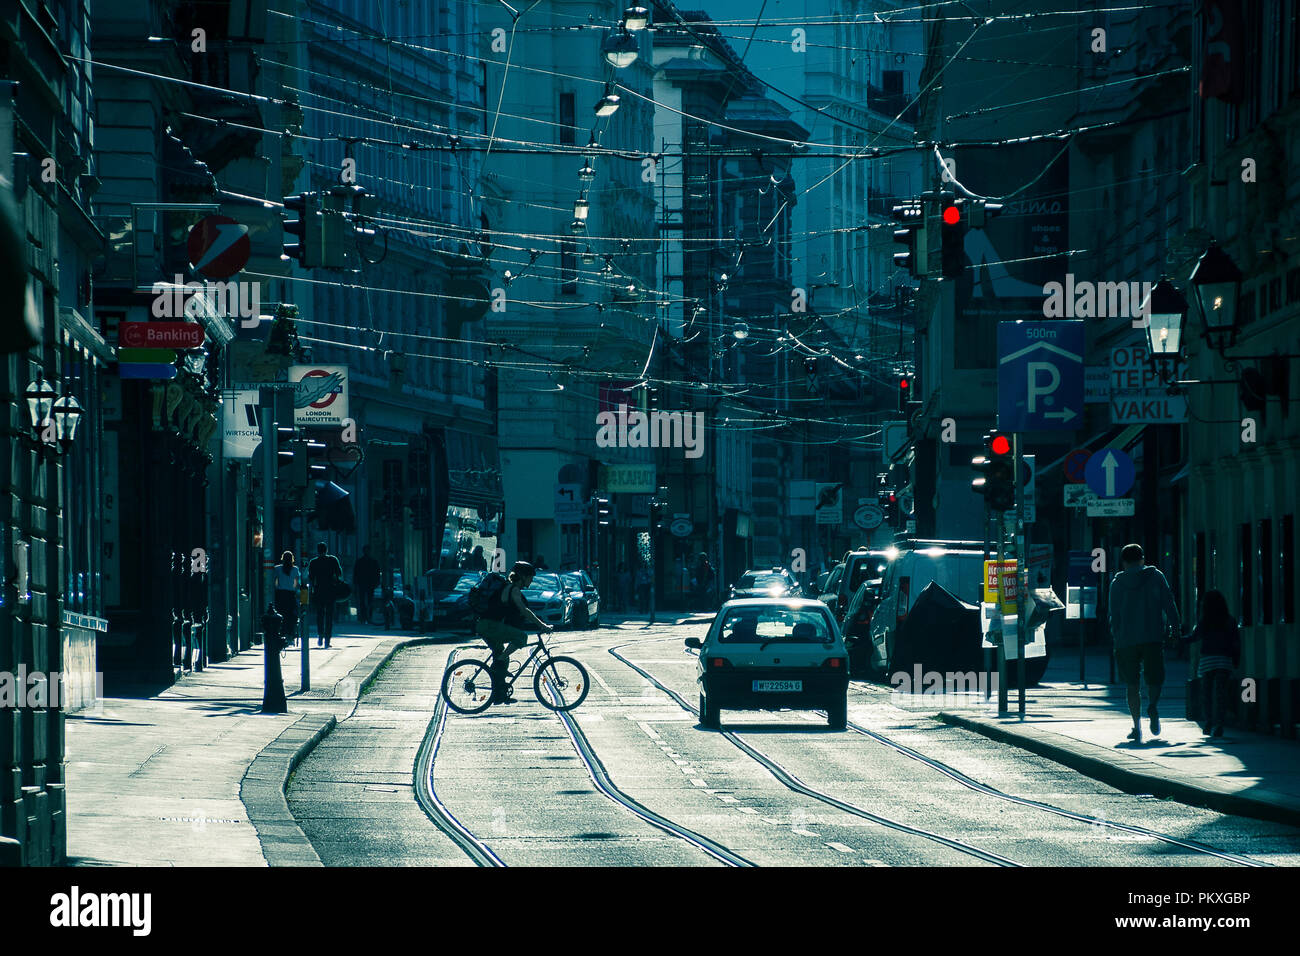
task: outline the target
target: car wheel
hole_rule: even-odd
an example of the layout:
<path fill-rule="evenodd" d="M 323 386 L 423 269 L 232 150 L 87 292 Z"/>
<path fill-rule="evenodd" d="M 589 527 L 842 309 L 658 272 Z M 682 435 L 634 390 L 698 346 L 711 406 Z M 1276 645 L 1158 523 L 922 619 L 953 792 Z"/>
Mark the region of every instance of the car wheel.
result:
<path fill-rule="evenodd" d="M 847 728 L 847 698 L 835 701 L 827 706 L 828 722 L 831 729 L 839 730 L 843 730 Z"/>
<path fill-rule="evenodd" d="M 717 708 L 711 707 L 707 699 L 704 694 L 699 695 L 700 726 L 710 729 L 719 729 L 720 725 L 720 715 Z"/>

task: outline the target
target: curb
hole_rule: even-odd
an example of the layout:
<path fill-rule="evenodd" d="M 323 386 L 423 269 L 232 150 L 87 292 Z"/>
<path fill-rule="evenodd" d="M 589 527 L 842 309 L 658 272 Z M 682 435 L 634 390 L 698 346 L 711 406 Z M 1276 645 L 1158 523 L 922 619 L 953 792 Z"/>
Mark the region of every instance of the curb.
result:
<path fill-rule="evenodd" d="M 304 714 L 282 732 L 255 757 L 240 782 L 240 798 L 256 831 L 268 866 L 323 866 L 322 862 L 288 808 L 286 794 L 287 783 L 294 770 L 338 724 L 334 715 Z M 351 669 L 345 677 L 335 682 L 330 698 L 358 702 L 383 666 L 405 647 L 441 643 L 437 637 L 416 637 L 397 641 L 387 648 L 377 647 Z"/>
<path fill-rule="evenodd" d="M 1154 770 L 1149 762 L 1085 742 L 1058 743 L 1061 735 L 1031 727 L 1012 729 L 948 712 L 941 712 L 936 716 L 944 723 L 974 732 L 998 742 L 1010 744 L 1070 768 L 1125 792 L 1148 794 L 1223 813 L 1300 827 L 1300 807 L 1294 797 L 1278 793 L 1247 796 L 1190 783 L 1171 772 Z"/>
<path fill-rule="evenodd" d="M 296 766 L 337 723 L 336 717 L 304 714 L 261 751 L 250 765 L 240 783 L 240 798 L 256 831 L 269 866 L 322 866 L 321 860 L 289 811 L 285 793 L 287 781 Z"/>

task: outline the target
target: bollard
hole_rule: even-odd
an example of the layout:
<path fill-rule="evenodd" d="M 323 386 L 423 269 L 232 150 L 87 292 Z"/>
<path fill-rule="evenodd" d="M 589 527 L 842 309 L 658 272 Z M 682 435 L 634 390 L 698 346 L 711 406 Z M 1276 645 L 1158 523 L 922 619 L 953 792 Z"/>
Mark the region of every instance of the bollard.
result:
<path fill-rule="evenodd" d="M 266 612 L 261 619 L 264 632 L 263 648 L 264 652 L 264 693 L 261 712 L 280 714 L 288 712 L 282 677 L 279 654 L 281 646 L 280 631 L 283 624 L 283 618 L 275 608 L 273 604 L 269 604 Z"/>

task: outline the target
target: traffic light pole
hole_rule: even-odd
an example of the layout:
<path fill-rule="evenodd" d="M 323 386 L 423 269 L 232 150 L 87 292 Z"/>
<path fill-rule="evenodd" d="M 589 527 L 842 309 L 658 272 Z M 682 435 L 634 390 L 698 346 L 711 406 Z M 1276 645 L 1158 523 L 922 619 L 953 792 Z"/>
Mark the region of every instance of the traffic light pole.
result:
<path fill-rule="evenodd" d="M 1026 626 L 1030 596 L 1028 591 L 1027 550 L 1025 538 L 1024 511 L 1024 497 L 1020 472 L 1020 445 L 1018 433 L 1013 433 L 1012 463 L 1016 505 L 1016 536 L 1017 624 L 1017 653 L 1018 703 L 1019 719 L 1024 720 L 1026 713 Z"/>

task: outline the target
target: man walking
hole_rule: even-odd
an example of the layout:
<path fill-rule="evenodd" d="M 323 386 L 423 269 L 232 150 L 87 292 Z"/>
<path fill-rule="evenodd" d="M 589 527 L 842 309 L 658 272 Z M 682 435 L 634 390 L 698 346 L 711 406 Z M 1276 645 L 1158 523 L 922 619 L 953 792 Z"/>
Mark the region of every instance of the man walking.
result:
<path fill-rule="evenodd" d="M 358 605 L 358 622 L 364 624 L 370 624 L 373 605 L 373 593 L 380 581 L 380 568 L 378 563 L 370 554 L 370 548 L 367 546 L 362 548 L 362 555 L 357 560 L 354 566 L 354 587 L 357 593 Z"/>
<path fill-rule="evenodd" d="M 1145 565 L 1142 548 L 1137 544 L 1128 544 L 1121 551 L 1122 570 L 1112 581 L 1109 593 L 1109 618 L 1114 644 L 1117 669 L 1126 687 L 1128 704 L 1134 725 L 1127 738 L 1140 744 L 1142 740 L 1140 721 L 1141 680 L 1144 676 L 1148 688 L 1150 729 L 1153 736 L 1160 733 L 1158 703 L 1165 673 L 1163 645 L 1180 627 L 1180 618 L 1171 589 L 1162 573 L 1154 567 Z"/>
<path fill-rule="evenodd" d="M 326 543 L 318 544 L 317 557 L 312 560 L 308 567 L 311 601 L 316 610 L 318 645 L 329 649 L 331 641 L 338 582 L 343 579 L 342 569 L 337 557 L 330 555 Z"/>

